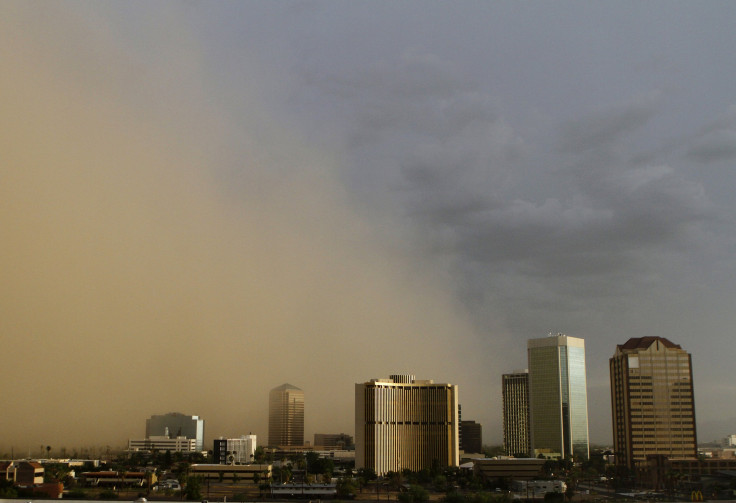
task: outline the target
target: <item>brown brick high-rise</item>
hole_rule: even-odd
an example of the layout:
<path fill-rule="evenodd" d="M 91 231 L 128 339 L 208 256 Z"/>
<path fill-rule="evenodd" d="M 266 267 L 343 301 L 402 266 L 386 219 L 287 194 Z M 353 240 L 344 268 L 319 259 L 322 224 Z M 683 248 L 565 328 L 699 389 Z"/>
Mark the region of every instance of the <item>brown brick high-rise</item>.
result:
<path fill-rule="evenodd" d="M 662 337 L 630 338 L 626 343 L 617 346 L 615 354 L 610 360 L 610 369 L 614 448 L 617 463 L 633 469 L 649 455 L 662 455 L 671 459 L 696 458 L 697 450 L 691 356 L 679 346 Z"/>

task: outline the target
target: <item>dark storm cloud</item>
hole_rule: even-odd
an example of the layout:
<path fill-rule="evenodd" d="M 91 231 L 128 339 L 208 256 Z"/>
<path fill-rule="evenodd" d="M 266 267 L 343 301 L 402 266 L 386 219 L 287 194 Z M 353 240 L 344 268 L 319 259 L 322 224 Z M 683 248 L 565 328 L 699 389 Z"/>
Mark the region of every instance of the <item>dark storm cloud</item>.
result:
<path fill-rule="evenodd" d="M 711 132 L 705 135 L 694 143 L 687 153 L 688 157 L 699 162 L 706 163 L 711 163 L 731 160 L 736 159 L 736 129 L 725 129 Z"/>
<path fill-rule="evenodd" d="M 580 154 L 590 150 L 598 150 L 614 143 L 622 137 L 644 126 L 654 115 L 657 111 L 657 105 L 658 91 L 651 94 L 591 115 L 575 121 L 567 127 L 562 137 L 561 150 L 566 153 Z"/>
<path fill-rule="evenodd" d="M 388 172 L 406 216 L 421 226 L 431 249 L 454 257 L 458 263 L 472 262 L 489 269 L 513 266 L 519 273 L 542 277 L 602 276 L 637 270 L 640 252 L 647 248 L 655 250 L 685 239 L 692 224 L 709 217 L 710 204 L 702 186 L 684 178 L 666 164 L 658 164 L 655 153 L 629 161 L 622 151 L 628 140 L 643 129 L 657 113 L 661 93 L 654 91 L 560 125 L 561 155 L 548 156 L 546 170 L 534 174 L 542 185 L 545 179 L 555 178 L 545 199 L 530 199 L 524 188 L 537 181 L 525 179 L 531 159 L 529 152 L 534 148 L 499 115 L 492 96 L 447 73 L 450 66 L 434 57 L 412 55 L 410 59 L 403 55 L 361 73 L 357 83 L 345 86 L 356 93 L 343 96 L 353 108 L 355 119 L 349 134 L 365 147 L 380 153 L 383 171 L 387 163 L 394 167 Z M 379 157 L 361 159 L 367 171 Z M 398 84 L 384 85 L 388 75 L 396 75 Z"/>

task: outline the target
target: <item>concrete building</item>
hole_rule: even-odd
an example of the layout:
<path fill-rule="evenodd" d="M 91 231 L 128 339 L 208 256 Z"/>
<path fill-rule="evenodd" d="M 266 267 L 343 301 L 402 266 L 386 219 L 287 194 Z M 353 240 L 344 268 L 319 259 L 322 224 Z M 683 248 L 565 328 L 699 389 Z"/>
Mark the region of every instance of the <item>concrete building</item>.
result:
<path fill-rule="evenodd" d="M 355 469 L 369 468 L 382 475 L 390 471 L 399 472 L 406 469 L 417 471 L 431 468 L 434 463 L 442 467 L 459 465 L 459 437 L 458 390 L 455 384 L 436 384 L 431 380 L 416 380 L 413 375 L 393 375 L 388 379 L 373 379 L 364 383 L 355 383 L 356 456 Z"/>
<path fill-rule="evenodd" d="M 460 420 L 460 450 L 466 453 L 483 453 L 482 442 L 482 426 L 474 421 L 468 420 Z"/>
<path fill-rule="evenodd" d="M 196 416 L 190 416 L 179 413 L 167 413 L 167 414 L 151 416 L 146 422 L 146 438 L 157 437 L 165 437 L 174 439 L 178 437 L 184 437 L 195 440 L 196 451 L 204 451 L 204 420 Z"/>
<path fill-rule="evenodd" d="M 577 460 L 584 460 L 589 458 L 589 446 L 585 357 L 584 339 L 558 334 L 542 338 L 529 340 L 527 345 L 528 353 L 531 445 L 535 457 L 541 454 L 547 457 L 572 457 Z"/>
<path fill-rule="evenodd" d="M 647 461 L 647 456 L 661 455 L 671 459 L 695 459 L 697 455 L 697 446 L 691 356 L 679 346 L 662 337 L 630 338 L 625 344 L 618 345 L 614 355 L 610 360 L 610 371 L 614 449 L 617 463 L 632 468 Z"/>
<path fill-rule="evenodd" d="M 315 448 L 320 447 L 326 449 L 348 449 L 354 447 L 353 437 L 345 433 L 335 434 L 324 434 L 314 433 L 314 444 Z"/>
<path fill-rule="evenodd" d="M 245 484 L 254 485 L 270 481 L 272 474 L 272 465 L 266 464 L 232 465 L 210 464 L 194 464 L 190 466 L 189 472 L 191 475 L 201 477 L 206 483 L 210 481 L 218 481 L 233 484 Z"/>
<path fill-rule="evenodd" d="M 491 459 L 487 458 L 473 460 L 473 468 L 475 475 L 487 480 L 497 479 L 532 480 L 542 477 L 544 475 L 543 470 L 546 459 L 526 458 L 519 459 L 515 458 L 502 458 Z"/>
<path fill-rule="evenodd" d="M 222 437 L 214 440 L 213 453 L 213 458 L 216 463 L 221 464 L 245 464 L 252 463 L 254 460 L 257 440 L 256 435 L 251 434 L 247 435 L 243 435 L 239 438 L 233 438 L 227 439 Z"/>
<path fill-rule="evenodd" d="M 284 384 L 271 390 L 269 394 L 269 428 L 268 447 L 276 447 L 304 446 L 304 391 L 290 384 Z"/>
<path fill-rule="evenodd" d="M 0 479 L 11 481 L 20 486 L 34 486 L 43 484 L 44 480 L 44 468 L 40 463 L 33 461 L 11 461 L 9 462 L 0 462 Z"/>
<path fill-rule="evenodd" d="M 528 370 L 502 375 L 503 436 L 505 453 L 510 456 L 521 455 L 525 457 L 531 454 L 530 412 L 529 399 L 529 379 Z"/>
<path fill-rule="evenodd" d="M 129 439 L 128 446 L 128 451 L 132 452 L 141 451 L 145 452 L 160 451 L 183 452 L 181 453 L 194 452 L 198 452 L 196 439 L 192 439 L 182 436 L 174 438 L 170 438 L 166 436 L 152 436 L 145 439 Z"/>

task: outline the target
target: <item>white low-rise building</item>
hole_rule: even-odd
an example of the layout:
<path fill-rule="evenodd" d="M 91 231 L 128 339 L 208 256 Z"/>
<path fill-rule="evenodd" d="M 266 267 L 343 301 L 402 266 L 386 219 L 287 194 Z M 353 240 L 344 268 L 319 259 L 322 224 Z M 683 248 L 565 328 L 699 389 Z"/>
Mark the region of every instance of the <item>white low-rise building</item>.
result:
<path fill-rule="evenodd" d="M 197 452 L 197 440 L 181 436 L 175 438 L 171 438 L 164 436 L 153 436 L 145 439 L 129 439 L 128 447 L 128 451 L 133 452 L 141 451 L 148 452 L 155 451 L 188 452 Z"/>

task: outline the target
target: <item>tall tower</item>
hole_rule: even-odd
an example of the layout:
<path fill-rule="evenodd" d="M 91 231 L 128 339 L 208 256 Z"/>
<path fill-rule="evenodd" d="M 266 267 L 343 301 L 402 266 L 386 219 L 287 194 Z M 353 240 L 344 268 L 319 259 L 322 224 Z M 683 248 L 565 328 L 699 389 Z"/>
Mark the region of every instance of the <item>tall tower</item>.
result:
<path fill-rule="evenodd" d="M 288 446 L 304 446 L 304 391 L 290 384 L 284 384 L 271 390 L 269 394 L 269 438 L 268 443 L 269 447 Z"/>
<path fill-rule="evenodd" d="M 528 346 L 531 441 L 534 456 L 541 454 L 564 458 L 572 456 L 580 460 L 589 458 L 589 449 L 586 374 L 585 363 L 585 348 L 583 339 L 558 334 L 542 338 L 528 340 Z"/>
<path fill-rule="evenodd" d="M 509 455 L 523 454 L 525 456 L 530 456 L 531 452 L 530 432 L 529 379 L 528 370 L 502 375 L 503 430 L 505 452 Z"/>
<path fill-rule="evenodd" d="M 610 370 L 614 449 L 617 463 L 633 469 L 637 462 L 646 461 L 646 455 L 663 455 L 671 459 L 697 458 L 697 449 L 691 355 L 668 339 L 659 337 L 630 338 L 625 344 L 617 346 L 614 356 L 610 360 Z"/>
<path fill-rule="evenodd" d="M 397 472 L 407 469 L 414 471 L 431 468 L 435 464 L 442 467 L 459 465 L 459 427 L 457 386 L 450 384 L 436 384 L 431 380 L 416 380 L 413 375 L 393 375 L 388 379 L 376 379 L 355 385 L 356 457 L 356 469 L 369 468 L 382 475 L 390 471 Z"/>

